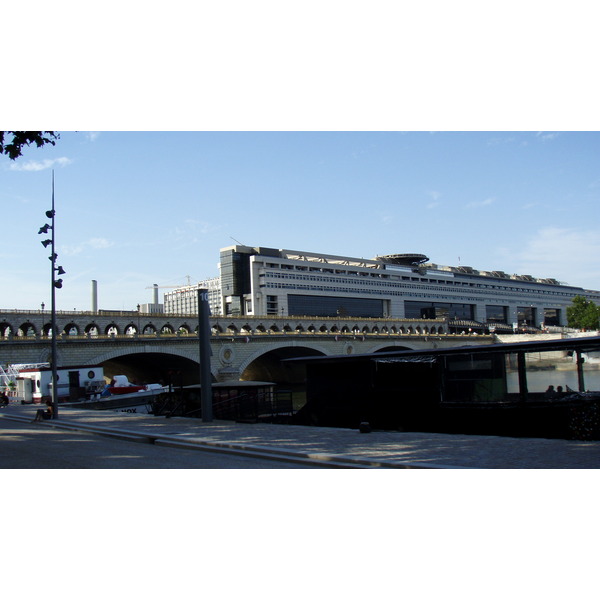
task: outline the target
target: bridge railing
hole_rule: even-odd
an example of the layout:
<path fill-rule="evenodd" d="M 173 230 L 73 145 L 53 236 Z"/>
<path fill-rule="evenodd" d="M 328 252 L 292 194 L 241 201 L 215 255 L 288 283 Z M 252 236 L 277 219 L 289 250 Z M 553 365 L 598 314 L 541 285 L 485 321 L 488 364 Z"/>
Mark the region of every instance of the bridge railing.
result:
<path fill-rule="evenodd" d="M 265 331 L 211 332 L 211 339 L 233 339 L 277 337 L 300 337 L 352 339 L 398 338 L 447 337 L 457 338 L 464 337 L 470 338 L 474 336 L 488 338 L 492 338 L 493 334 L 457 333 L 435 332 L 430 331 L 412 332 L 333 332 L 301 331 L 294 330 L 281 332 Z M 88 334 L 80 335 L 61 334 L 57 337 L 57 341 L 107 341 L 112 340 L 117 341 L 154 340 L 182 340 L 197 339 L 197 333 L 168 333 L 159 332 L 150 334 L 106 334 L 92 335 Z M 0 336 L 0 342 L 13 342 L 20 343 L 50 341 L 52 336 L 29 335 L 23 336 L 9 334 L 5 336 Z"/>

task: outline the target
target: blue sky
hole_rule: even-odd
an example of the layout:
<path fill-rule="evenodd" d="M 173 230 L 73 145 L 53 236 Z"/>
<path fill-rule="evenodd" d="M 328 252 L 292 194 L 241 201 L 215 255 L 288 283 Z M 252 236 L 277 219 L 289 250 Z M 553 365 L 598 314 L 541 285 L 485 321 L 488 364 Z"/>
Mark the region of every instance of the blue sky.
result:
<path fill-rule="evenodd" d="M 51 202 L 51 170 L 55 172 L 58 263 L 65 268 L 64 287 L 56 292 L 58 309 L 90 309 L 91 280 L 98 280 L 99 308 L 128 310 L 152 299 L 151 284 L 179 285 L 218 275 L 219 249 L 235 243 L 293 249 L 369 258 L 385 253 L 423 252 L 435 263 L 550 277 L 591 289 L 600 289 L 600 214 L 600 133 L 592 132 L 92 132 L 61 132 L 55 147 L 29 148 L 15 161 L 0 157 L 0 203 L 10 210 L 10 221 L 5 221 L 0 252 L 5 276 L 1 307 L 36 309 L 42 302 L 49 305 L 49 254 L 37 233 Z"/>

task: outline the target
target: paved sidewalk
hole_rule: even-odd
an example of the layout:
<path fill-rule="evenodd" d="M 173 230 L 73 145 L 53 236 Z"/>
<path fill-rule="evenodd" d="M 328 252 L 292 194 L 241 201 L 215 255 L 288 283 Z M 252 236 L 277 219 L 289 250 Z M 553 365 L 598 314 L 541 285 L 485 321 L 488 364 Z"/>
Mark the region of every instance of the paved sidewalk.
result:
<path fill-rule="evenodd" d="M 337 467 L 533 469 L 594 469 L 600 467 L 600 442 L 547 439 L 404 432 L 375 432 L 364 434 L 348 429 L 262 424 L 243 424 L 227 421 L 204 423 L 199 419 L 158 417 L 134 413 L 77 409 L 60 406 L 58 420 L 40 422 L 39 427 L 58 427 L 71 428 L 134 441 L 144 441 L 156 444 L 207 449 L 229 452 L 278 457 L 285 460 L 308 460 Z M 13 404 L 0 410 L 0 419 L 31 420 L 39 406 Z"/>

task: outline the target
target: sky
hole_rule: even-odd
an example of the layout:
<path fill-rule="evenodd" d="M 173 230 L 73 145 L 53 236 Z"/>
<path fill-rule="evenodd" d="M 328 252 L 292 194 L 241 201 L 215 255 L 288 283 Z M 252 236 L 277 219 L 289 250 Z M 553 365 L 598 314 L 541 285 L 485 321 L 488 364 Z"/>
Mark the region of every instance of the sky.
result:
<path fill-rule="evenodd" d="M 15 161 L 0 156 L 0 203 L 11 213 L 10 224 L 5 221 L 0 252 L 5 273 L 1 305 L 5 309 L 36 309 L 50 301 L 50 263 L 38 229 L 46 223 L 45 211 L 51 207 L 52 170 L 55 180 L 57 262 L 66 272 L 56 298 L 58 310 L 91 309 L 91 280 L 97 280 L 99 309 L 130 310 L 152 299 L 151 285 L 177 286 L 218 275 L 219 249 L 237 243 L 367 258 L 383 254 L 415 252 L 427 255 L 433 263 L 545 277 L 600 291 L 600 160 L 599 132 L 484 132 L 372 132 L 368 131 L 316 132 L 61 131 L 56 146 L 30 147 Z"/>

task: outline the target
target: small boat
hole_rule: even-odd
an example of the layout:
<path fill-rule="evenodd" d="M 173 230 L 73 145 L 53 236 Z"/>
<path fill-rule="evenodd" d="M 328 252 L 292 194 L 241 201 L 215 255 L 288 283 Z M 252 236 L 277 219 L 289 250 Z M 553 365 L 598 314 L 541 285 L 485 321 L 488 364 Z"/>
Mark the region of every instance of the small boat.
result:
<path fill-rule="evenodd" d="M 157 383 L 138 385 L 129 382 L 127 376 L 123 375 L 115 375 L 112 379 L 110 384 L 106 386 L 100 395 L 101 398 L 104 398 L 114 396 L 128 395 L 137 393 L 152 392 L 150 395 L 163 391 L 163 386 Z"/>
<path fill-rule="evenodd" d="M 123 412 L 133 412 L 148 413 L 152 400 L 166 390 L 165 386 L 157 383 L 138 385 L 129 382 L 126 376 L 122 375 L 115 375 L 109 384 L 105 386 L 101 393 L 91 395 L 86 401 L 71 403 L 72 407 L 80 408 L 102 410 L 107 410 L 111 409 Z"/>

